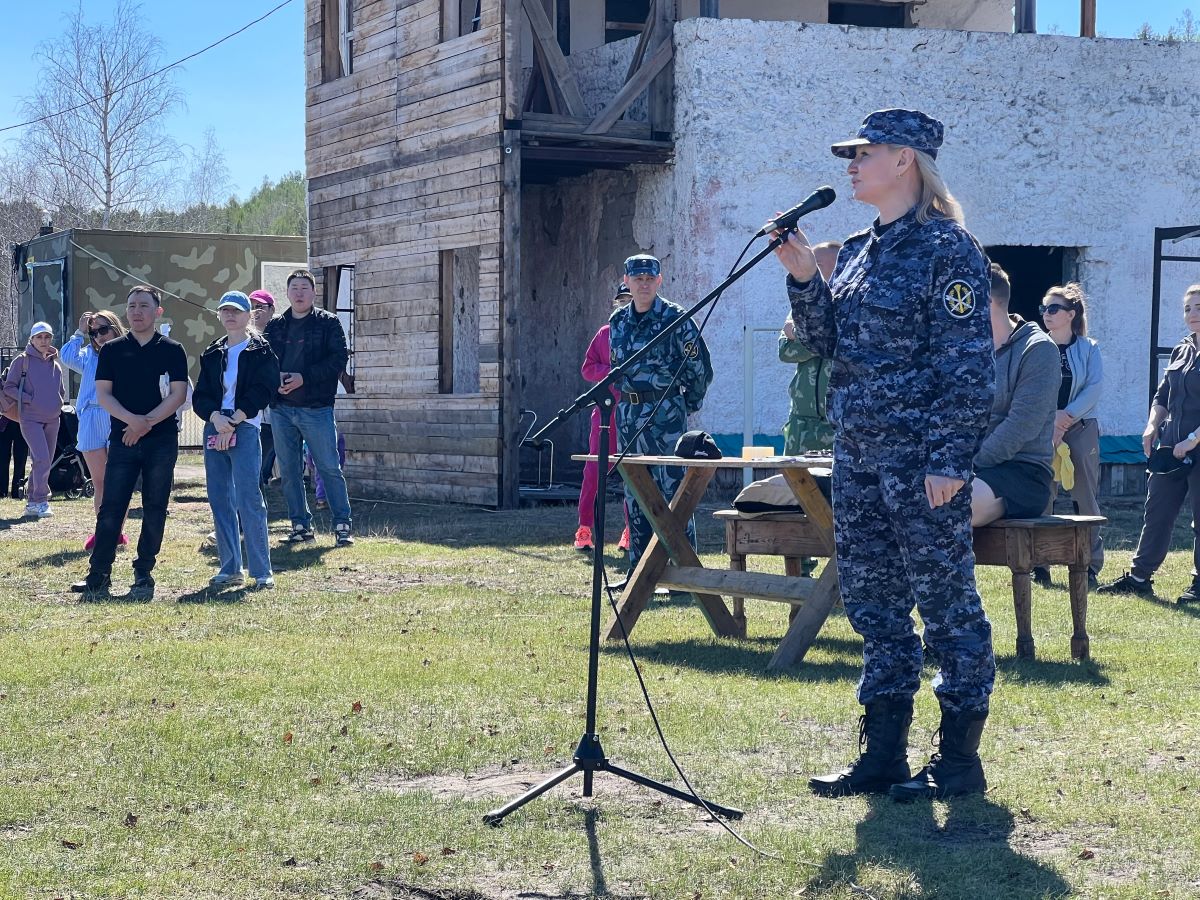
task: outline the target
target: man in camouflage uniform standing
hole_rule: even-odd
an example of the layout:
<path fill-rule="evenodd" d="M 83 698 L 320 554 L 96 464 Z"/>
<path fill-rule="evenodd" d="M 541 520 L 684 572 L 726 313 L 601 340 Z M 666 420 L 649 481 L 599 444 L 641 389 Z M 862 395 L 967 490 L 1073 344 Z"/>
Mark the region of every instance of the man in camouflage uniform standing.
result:
<path fill-rule="evenodd" d="M 808 451 L 830 451 L 833 445 L 834 433 L 826 418 L 826 401 L 831 367 L 830 360 L 822 358 L 807 348 L 797 338 L 790 316 L 785 323 L 778 342 L 778 357 L 780 362 L 796 364 L 796 371 L 789 385 L 789 417 L 782 430 L 785 439 L 784 456 L 801 455 Z M 827 241 L 812 248 L 819 270 L 827 281 L 831 280 L 841 242 Z"/>
<path fill-rule="evenodd" d="M 977 242 L 961 225 L 961 209 L 942 183 L 933 161 L 942 142 L 943 124 L 916 110 L 890 109 L 869 114 L 855 138 L 833 146 L 833 154 L 846 158 L 855 198 L 880 212 L 872 227 L 847 239 L 831 283 L 824 281 L 802 232 L 775 251 L 788 272 L 787 287 L 798 337 L 814 352 L 833 359 L 828 413 L 835 430 L 833 488 L 838 576 L 847 615 L 864 641 L 864 667 L 857 694 L 865 709 L 860 734 L 866 750 L 844 771 L 809 779 L 810 789 L 823 796 L 887 792 L 897 800 L 979 793 L 987 788 L 978 751 L 995 676 L 990 627 L 975 585 L 969 491 L 973 460 L 987 426 L 994 381 L 987 260 Z M 906 750 L 915 693 L 920 685 L 923 653 L 911 614 L 915 604 L 924 623 L 924 637 L 941 668 L 932 685 L 942 711 L 938 753 L 911 779 Z"/>
<path fill-rule="evenodd" d="M 699 410 L 712 375 L 708 351 L 694 321 L 688 321 L 625 372 L 617 386 L 622 394 L 616 409 L 619 451 L 642 455 L 672 454 L 678 439 L 687 428 L 687 415 Z M 625 260 L 625 279 L 634 301 L 614 311 L 609 321 L 612 367 L 621 366 L 637 351 L 679 318 L 685 310 L 657 294 L 663 281 L 659 259 L 640 253 Z M 632 573 L 653 534 L 652 527 L 627 486 L 625 504 L 630 530 L 629 562 Z M 669 502 L 684 476 L 682 467 L 654 467 L 651 471 L 660 491 Z M 696 547 L 694 520 L 689 520 L 687 531 L 689 541 Z"/>

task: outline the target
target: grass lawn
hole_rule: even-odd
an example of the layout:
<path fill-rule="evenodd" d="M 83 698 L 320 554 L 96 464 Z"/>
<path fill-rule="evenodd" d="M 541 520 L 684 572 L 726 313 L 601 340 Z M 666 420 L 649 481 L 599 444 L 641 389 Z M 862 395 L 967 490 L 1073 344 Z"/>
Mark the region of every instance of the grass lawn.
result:
<path fill-rule="evenodd" d="M 0 897 L 91 898 L 848 898 L 1200 897 L 1200 610 L 1172 602 L 1190 578 L 1190 534 L 1181 528 L 1158 581 L 1162 602 L 1094 595 L 1090 607 L 1091 663 L 1071 661 L 1065 571 L 1050 590 L 1033 589 L 1038 662 L 1018 662 L 1008 570 L 980 569 L 980 586 L 994 625 L 1000 676 L 982 748 L 991 788 L 985 797 L 902 806 L 885 799 L 820 800 L 807 793 L 806 776 L 844 765 L 855 752 L 860 642 L 836 609 L 804 663 L 788 676 L 767 676 L 764 668 L 785 626 L 784 607 L 750 601 L 748 641 L 715 640 L 695 606 L 663 598 L 644 614 L 632 639 L 666 735 L 693 784 L 712 799 L 747 810 L 739 830 L 776 860 L 750 852 L 693 808 L 601 774 L 588 800 L 577 776 L 493 828 L 480 824 L 483 813 L 569 762 L 583 724 L 589 573 L 588 559 L 570 548 L 574 509 L 542 508 L 500 513 L 445 505 L 356 504 L 359 543 L 336 551 L 326 526 L 315 545 L 273 550 L 279 588 L 272 592 L 203 592 L 215 558 L 198 549 L 211 524 L 194 457 L 182 469 L 153 603 L 82 602 L 64 589 L 85 572 L 90 503 L 55 501 L 52 520 L 21 522 L 19 501 L 0 500 Z M 601 658 L 599 724 L 612 761 L 678 783 L 656 737 L 623 649 L 611 645 Z M 1107 578 L 1127 568 L 1140 510 L 1130 502 L 1112 506 Z M 920 766 L 936 723 L 936 704 L 927 688 L 919 696 L 910 758 Z M 723 566 L 722 536 L 706 512 L 699 522 L 705 564 Z M 270 492 L 274 540 L 286 530 L 278 487 Z M 121 553 L 114 575 L 123 590 L 132 553 Z"/>

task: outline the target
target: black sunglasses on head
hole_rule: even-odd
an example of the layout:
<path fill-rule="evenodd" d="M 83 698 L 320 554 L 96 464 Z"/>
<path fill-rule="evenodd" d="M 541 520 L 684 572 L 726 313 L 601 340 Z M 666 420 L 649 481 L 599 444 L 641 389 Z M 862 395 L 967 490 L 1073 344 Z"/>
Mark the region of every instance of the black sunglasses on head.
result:
<path fill-rule="evenodd" d="M 102 336 L 109 333 L 113 328 L 107 324 L 103 324 L 94 329 L 89 329 L 88 333 L 90 337 Z"/>
<path fill-rule="evenodd" d="M 1042 316 L 1046 315 L 1055 314 L 1073 309 L 1073 306 L 1054 303 L 1052 304 L 1039 306 L 1039 311 Z"/>

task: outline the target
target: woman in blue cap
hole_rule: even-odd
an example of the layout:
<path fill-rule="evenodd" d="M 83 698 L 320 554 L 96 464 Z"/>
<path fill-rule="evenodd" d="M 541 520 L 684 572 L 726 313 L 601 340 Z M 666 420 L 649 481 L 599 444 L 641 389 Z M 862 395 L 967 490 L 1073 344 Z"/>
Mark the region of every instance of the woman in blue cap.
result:
<path fill-rule="evenodd" d="M 210 587 L 237 586 L 244 583 L 239 525 L 244 536 L 249 574 L 258 588 L 270 588 L 275 586 L 268 548 L 267 513 L 260 486 L 261 446 L 258 431 L 262 413 L 276 393 L 280 382 L 279 362 L 267 341 L 250 325 L 251 302 L 244 293 L 233 291 L 225 293 L 218 304 L 218 316 L 226 334 L 209 345 L 200 357 L 200 374 L 193 395 L 193 410 L 204 422 L 206 487 L 214 522 L 220 569 L 210 580 Z"/>
<path fill-rule="evenodd" d="M 975 585 L 969 490 L 973 459 L 986 428 L 993 392 L 993 353 L 990 329 L 988 263 L 980 246 L 962 226 L 961 209 L 944 184 L 935 162 L 943 137 L 943 124 L 918 110 L 886 109 L 868 115 L 855 138 L 833 145 L 833 154 L 846 159 L 854 198 L 878 210 L 873 226 L 846 239 L 830 282 L 824 281 L 804 233 L 791 234 L 775 253 L 788 272 L 787 285 L 797 337 L 814 352 L 832 360 L 828 416 L 835 430 L 833 485 L 838 576 L 850 623 L 864 639 L 864 668 L 857 692 L 865 711 L 860 723 L 860 757 L 843 771 L 810 779 L 811 790 L 825 796 L 887 792 L 899 800 L 982 792 L 987 787 L 977 751 L 994 682 L 991 630 Z M 932 683 L 941 708 L 938 753 L 912 778 L 905 753 L 915 694 L 919 687 L 924 653 L 910 613 L 916 605 L 924 624 L 924 639 L 941 669 Z"/>

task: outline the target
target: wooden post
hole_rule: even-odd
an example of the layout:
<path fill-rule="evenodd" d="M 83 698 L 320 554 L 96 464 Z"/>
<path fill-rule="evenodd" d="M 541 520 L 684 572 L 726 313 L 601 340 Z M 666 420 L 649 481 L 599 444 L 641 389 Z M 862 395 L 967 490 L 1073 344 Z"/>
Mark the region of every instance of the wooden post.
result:
<path fill-rule="evenodd" d="M 1080 37 L 1096 38 L 1096 0 L 1081 0 L 1081 12 Z"/>
<path fill-rule="evenodd" d="M 500 508 L 514 509 L 519 507 L 520 443 L 520 381 L 517 333 L 520 321 L 521 271 L 520 246 L 521 198 L 521 139 L 519 130 L 510 129 L 503 132 L 503 181 L 501 235 L 502 269 L 501 273 L 500 316 L 500 449 L 498 504 Z"/>
<path fill-rule="evenodd" d="M 673 63 L 658 73 L 649 87 L 648 104 L 652 138 L 658 140 L 671 140 L 673 131 L 674 91 Z M 657 0 L 652 9 L 654 22 L 647 22 L 647 28 L 651 28 L 664 40 L 673 46 L 673 27 L 676 20 L 676 0 Z"/>
<path fill-rule="evenodd" d="M 504 63 L 503 70 L 504 115 L 506 123 L 520 120 L 523 104 L 523 93 L 521 89 L 520 33 L 523 16 L 521 0 L 504 0 L 503 11 L 503 39 L 502 50 Z"/>
<path fill-rule="evenodd" d="M 571 29 L 570 12 L 570 0 L 557 0 L 555 20 L 557 38 L 560 48 L 565 56 L 569 56 L 571 52 L 571 46 L 570 33 Z"/>
<path fill-rule="evenodd" d="M 1036 0 L 1016 0 L 1014 29 L 1016 33 L 1026 33 L 1031 34 L 1036 33 Z"/>

